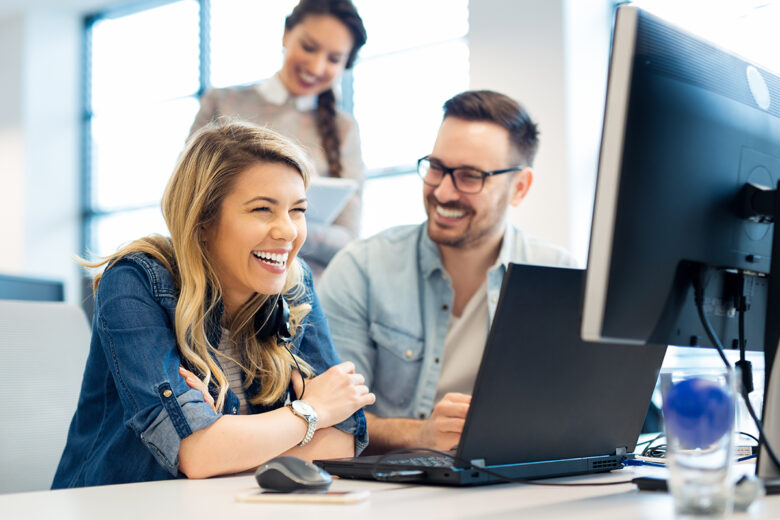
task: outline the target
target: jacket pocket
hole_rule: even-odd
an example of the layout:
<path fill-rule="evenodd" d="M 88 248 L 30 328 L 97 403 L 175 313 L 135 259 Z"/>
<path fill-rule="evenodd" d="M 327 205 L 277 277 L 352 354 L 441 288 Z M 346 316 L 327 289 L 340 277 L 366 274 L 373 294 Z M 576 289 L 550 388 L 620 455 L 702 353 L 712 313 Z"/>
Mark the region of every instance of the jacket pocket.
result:
<path fill-rule="evenodd" d="M 373 322 L 370 327 L 369 334 L 377 346 L 377 360 L 374 375 L 374 390 L 380 399 L 384 399 L 397 406 L 408 406 L 417 388 L 423 359 L 424 344 L 422 340 L 395 329 Z"/>

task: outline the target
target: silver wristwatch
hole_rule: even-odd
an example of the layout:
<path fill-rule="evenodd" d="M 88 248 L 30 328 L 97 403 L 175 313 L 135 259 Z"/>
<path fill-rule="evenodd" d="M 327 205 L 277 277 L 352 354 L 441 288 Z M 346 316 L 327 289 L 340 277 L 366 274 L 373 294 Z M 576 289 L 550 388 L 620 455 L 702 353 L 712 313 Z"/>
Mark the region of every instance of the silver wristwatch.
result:
<path fill-rule="evenodd" d="M 296 400 L 287 405 L 294 414 L 304 419 L 307 423 L 308 427 L 305 435 L 303 439 L 299 444 L 299 446 L 304 446 L 311 440 L 315 432 L 317 426 L 318 418 L 317 414 L 313 407 L 308 402 L 301 400 Z"/>

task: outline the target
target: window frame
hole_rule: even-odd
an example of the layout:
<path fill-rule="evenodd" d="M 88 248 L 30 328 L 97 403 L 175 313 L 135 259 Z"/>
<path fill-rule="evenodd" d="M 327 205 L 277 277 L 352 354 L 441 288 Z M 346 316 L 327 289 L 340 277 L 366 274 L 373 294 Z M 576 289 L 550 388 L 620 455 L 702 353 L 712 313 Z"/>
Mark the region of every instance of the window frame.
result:
<path fill-rule="evenodd" d="M 159 204 L 138 204 L 109 209 L 102 209 L 95 205 L 93 192 L 94 174 L 94 167 L 92 151 L 94 140 L 92 129 L 92 122 L 95 115 L 92 103 L 92 82 L 91 77 L 92 65 L 93 31 L 96 24 L 101 21 L 125 17 L 155 8 L 176 3 L 183 0 L 139 0 L 138 2 L 97 12 L 84 17 L 83 26 L 82 68 L 81 131 L 80 183 L 81 187 L 81 224 L 80 249 L 86 254 L 91 254 L 96 251 L 96 223 L 98 219 L 126 212 L 159 207 Z M 199 52 L 198 90 L 181 98 L 193 97 L 198 100 L 208 87 L 210 34 L 208 23 L 204 23 L 210 10 L 210 0 L 194 0 L 198 3 L 199 21 Z"/>

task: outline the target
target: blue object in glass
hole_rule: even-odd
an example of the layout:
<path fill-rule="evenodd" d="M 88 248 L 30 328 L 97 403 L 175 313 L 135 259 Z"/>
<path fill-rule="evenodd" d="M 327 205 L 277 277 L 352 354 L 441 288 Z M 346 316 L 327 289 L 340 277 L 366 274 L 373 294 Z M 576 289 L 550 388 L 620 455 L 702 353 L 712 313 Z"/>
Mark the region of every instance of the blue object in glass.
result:
<path fill-rule="evenodd" d="M 732 396 L 723 388 L 715 382 L 704 378 L 693 377 L 676 383 L 669 389 L 663 404 L 664 419 L 667 427 L 680 441 L 682 449 L 706 448 L 717 441 L 732 428 L 734 420 L 734 404 Z"/>

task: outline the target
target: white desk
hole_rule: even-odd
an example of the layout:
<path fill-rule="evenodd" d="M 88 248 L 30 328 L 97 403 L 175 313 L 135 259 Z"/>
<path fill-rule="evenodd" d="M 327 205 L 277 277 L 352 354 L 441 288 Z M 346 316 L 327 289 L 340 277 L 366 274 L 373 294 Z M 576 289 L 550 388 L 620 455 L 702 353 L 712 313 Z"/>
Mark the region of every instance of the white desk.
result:
<path fill-rule="evenodd" d="M 332 490 L 367 489 L 371 494 L 367 501 L 356 504 L 285 504 L 236 502 L 234 496 L 257 488 L 252 474 L 192 481 L 179 480 L 0 495 L 0 517 L 4 520 L 48 518 L 89 520 L 204 519 L 275 519 L 292 520 L 296 518 L 355 520 L 382 518 L 424 518 L 428 519 L 497 518 L 626 520 L 631 519 L 663 520 L 673 518 L 672 499 L 667 493 L 638 492 L 633 485 L 569 488 L 511 484 L 503 484 L 469 488 L 434 487 L 346 480 L 335 480 Z M 734 519 L 767 519 L 780 517 L 780 495 L 765 498 L 751 506 L 747 513 L 735 513 Z M 633 468 L 605 474 L 555 480 L 573 482 L 630 480 L 636 474 Z"/>

